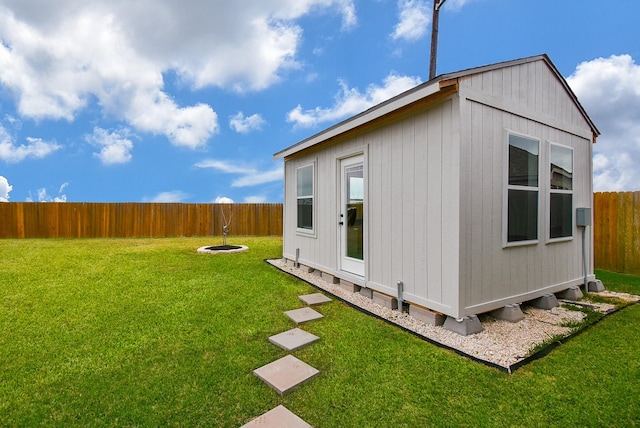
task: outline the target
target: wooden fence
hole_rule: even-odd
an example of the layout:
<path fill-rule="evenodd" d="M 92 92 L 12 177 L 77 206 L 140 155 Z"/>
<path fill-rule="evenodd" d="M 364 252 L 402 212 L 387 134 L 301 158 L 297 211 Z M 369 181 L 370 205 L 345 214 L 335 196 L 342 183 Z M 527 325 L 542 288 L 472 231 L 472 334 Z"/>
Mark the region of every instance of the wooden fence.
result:
<path fill-rule="evenodd" d="M 191 204 L 169 203 L 0 203 L 0 238 L 88 238 L 135 237 L 221 236 L 225 219 L 230 222 L 230 236 L 282 236 L 283 204 Z M 625 273 L 640 274 L 640 192 L 594 193 L 594 256 L 596 268 Z"/>
<path fill-rule="evenodd" d="M 98 238 L 121 237 L 167 237 L 222 236 L 223 226 L 229 222 L 229 236 L 282 236 L 282 204 L 198 204 L 164 203 L 15 203 L 0 203 L 0 238 Z"/>
<path fill-rule="evenodd" d="M 601 269 L 632 274 L 640 274 L 640 192 L 605 192 L 594 194 L 594 259 L 595 267 Z"/>

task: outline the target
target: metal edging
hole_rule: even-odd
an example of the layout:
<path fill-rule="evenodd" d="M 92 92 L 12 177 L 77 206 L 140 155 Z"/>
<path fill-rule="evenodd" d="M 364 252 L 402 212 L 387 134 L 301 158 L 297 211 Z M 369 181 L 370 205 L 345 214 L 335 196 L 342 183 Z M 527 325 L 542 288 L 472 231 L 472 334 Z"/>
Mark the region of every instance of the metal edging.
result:
<path fill-rule="evenodd" d="M 613 309 L 608 311 L 600 318 L 590 323 L 570 334 L 560 339 L 549 344 L 540 350 L 509 366 L 504 366 L 473 356 L 462 351 L 429 338 L 396 323 L 344 299 L 316 285 L 309 281 L 283 269 L 269 262 L 270 259 L 263 259 L 266 263 L 282 272 L 310 285 L 314 288 L 330 295 L 340 301 L 357 310 L 396 327 L 440 348 L 454 352 L 458 355 L 469 359 L 473 361 L 512 375 L 517 370 L 526 365 L 547 355 L 570 339 L 577 336 L 588 329 L 592 326 L 597 324 L 609 316 L 635 304 L 640 304 L 640 300 L 628 304 L 620 308 Z"/>

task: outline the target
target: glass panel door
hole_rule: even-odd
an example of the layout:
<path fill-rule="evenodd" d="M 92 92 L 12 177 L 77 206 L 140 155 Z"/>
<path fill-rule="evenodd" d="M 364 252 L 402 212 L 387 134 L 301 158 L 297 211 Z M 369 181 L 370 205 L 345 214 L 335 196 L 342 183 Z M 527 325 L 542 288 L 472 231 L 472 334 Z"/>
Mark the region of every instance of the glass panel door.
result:
<path fill-rule="evenodd" d="M 341 160 L 342 179 L 341 188 L 342 199 L 340 224 L 342 245 L 341 260 L 341 269 L 364 277 L 364 204 L 365 200 L 363 155 L 350 158 Z"/>

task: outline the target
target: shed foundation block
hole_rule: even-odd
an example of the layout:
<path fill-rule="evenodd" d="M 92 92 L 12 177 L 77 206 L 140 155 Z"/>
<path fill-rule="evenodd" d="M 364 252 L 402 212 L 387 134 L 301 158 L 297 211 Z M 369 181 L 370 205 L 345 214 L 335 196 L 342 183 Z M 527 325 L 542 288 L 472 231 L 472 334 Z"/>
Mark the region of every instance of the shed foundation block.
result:
<path fill-rule="evenodd" d="M 397 298 L 389 296 L 385 294 L 377 292 L 378 291 L 373 291 L 372 296 L 373 302 L 378 304 L 382 306 L 393 310 L 398 308 L 398 303 Z"/>
<path fill-rule="evenodd" d="M 409 315 L 429 325 L 436 326 L 442 326 L 445 321 L 445 315 L 414 305 L 409 305 Z"/>
<path fill-rule="evenodd" d="M 535 299 L 530 301 L 529 304 L 534 307 L 541 309 L 548 310 L 553 308 L 559 306 L 556 296 L 553 294 L 547 294 Z"/>
<path fill-rule="evenodd" d="M 363 287 L 362 286 L 359 291 L 360 294 L 368 298 L 373 298 L 373 290 L 369 288 Z"/>
<path fill-rule="evenodd" d="M 448 315 L 444 323 L 444 328 L 459 334 L 463 336 L 467 336 L 473 334 L 480 333 L 483 329 L 481 322 L 480 324 L 479 318 L 475 315 L 470 315 L 458 320 Z"/>
<path fill-rule="evenodd" d="M 591 292 L 600 292 L 605 291 L 605 288 L 601 280 L 596 279 L 595 281 L 589 281 L 588 284 L 588 291 Z"/>
<path fill-rule="evenodd" d="M 304 265 L 301 264 L 299 267 L 302 271 L 306 273 L 310 273 L 314 271 L 314 268 Z"/>
<path fill-rule="evenodd" d="M 568 300 L 577 300 L 583 297 L 583 293 L 582 292 L 578 286 L 572 286 L 566 290 L 562 291 L 563 292 L 556 293 L 557 298 Z"/>
<path fill-rule="evenodd" d="M 494 318 L 511 322 L 515 323 L 525 318 L 524 314 L 521 309 L 519 304 L 510 304 L 499 309 L 492 311 L 491 314 Z"/>
<path fill-rule="evenodd" d="M 340 279 L 339 284 L 340 287 L 346 291 L 353 292 L 351 293 L 359 292 L 361 287 L 357 285 L 343 279 Z"/>
<path fill-rule="evenodd" d="M 322 276 L 321 276 L 323 280 L 331 284 L 336 284 L 339 282 L 339 278 L 337 278 L 333 275 L 323 272 L 322 271 Z"/>

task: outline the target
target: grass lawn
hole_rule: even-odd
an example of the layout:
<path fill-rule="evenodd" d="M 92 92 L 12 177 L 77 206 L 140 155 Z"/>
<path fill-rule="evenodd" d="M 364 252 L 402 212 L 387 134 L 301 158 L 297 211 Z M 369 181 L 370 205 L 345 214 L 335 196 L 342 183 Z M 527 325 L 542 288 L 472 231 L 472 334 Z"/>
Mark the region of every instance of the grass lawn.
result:
<path fill-rule="evenodd" d="M 322 340 L 293 354 L 321 371 L 318 377 L 282 398 L 252 374 L 252 370 L 288 354 L 267 341 L 268 337 L 294 327 L 282 312 L 303 306 L 296 296 L 317 290 L 267 265 L 263 259 L 280 257 L 281 241 L 274 238 L 231 238 L 230 243 L 249 245 L 249 252 L 230 255 L 201 255 L 194 252 L 199 246 L 217 244 L 218 238 L 63 240 L 0 240 L 0 426 L 193 426 L 238 427 L 281 403 L 315 427 L 522 426 L 640 426 L 640 305 L 634 305 L 606 318 L 542 358 L 509 375 L 424 342 L 414 336 L 336 301 L 316 309 L 326 317 L 303 327 Z M 607 288 L 640 294 L 640 278 L 597 272 Z"/>
<path fill-rule="evenodd" d="M 640 295 L 640 277 L 632 275 L 617 273 L 601 270 L 596 270 L 595 273 L 598 279 L 602 280 L 603 283 L 607 289 L 615 291 L 629 293 L 631 294 Z"/>

